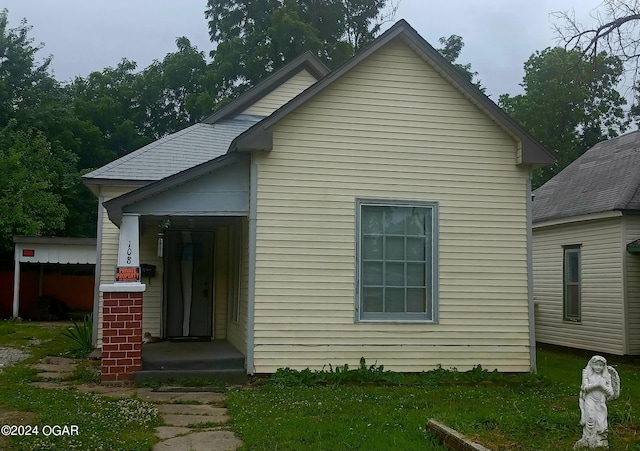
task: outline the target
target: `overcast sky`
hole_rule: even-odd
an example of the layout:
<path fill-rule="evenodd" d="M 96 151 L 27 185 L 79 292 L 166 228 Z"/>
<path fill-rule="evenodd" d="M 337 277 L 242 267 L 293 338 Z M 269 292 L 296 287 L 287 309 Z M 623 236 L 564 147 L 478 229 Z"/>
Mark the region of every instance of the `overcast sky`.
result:
<path fill-rule="evenodd" d="M 185 36 L 206 54 L 213 48 L 208 37 L 207 21 L 204 17 L 205 0 L 1 0 L 0 7 L 9 9 L 10 26 L 15 27 L 23 17 L 33 27 L 31 35 L 37 43 L 42 42 L 45 46 L 41 56 L 53 55 L 53 73 L 58 80 L 65 81 L 117 64 L 123 57 L 135 61 L 140 69 L 176 50 L 175 38 Z M 501 93 L 518 94 L 523 73 L 523 64 L 533 52 L 557 44 L 552 28 L 554 11 L 574 11 L 581 22 L 590 23 L 590 15 L 602 0 L 401 0 L 396 19 L 406 19 L 433 47 L 439 47 L 438 38 L 455 34 L 462 36 L 466 45 L 458 62 L 471 63 L 494 102 Z"/>

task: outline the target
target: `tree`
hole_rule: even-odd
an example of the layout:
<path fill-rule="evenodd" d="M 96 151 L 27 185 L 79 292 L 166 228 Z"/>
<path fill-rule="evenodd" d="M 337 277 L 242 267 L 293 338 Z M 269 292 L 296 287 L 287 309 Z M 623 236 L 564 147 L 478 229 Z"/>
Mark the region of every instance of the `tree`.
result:
<path fill-rule="evenodd" d="M 600 6 L 601 11 L 594 15 L 594 23 L 586 26 L 576 21 L 575 12 L 556 12 L 552 14 L 560 21 L 554 26 L 558 35 L 568 48 L 578 49 L 593 58 L 602 51 L 618 57 L 624 62 L 634 60 L 636 69 L 640 55 L 640 30 L 637 26 L 640 22 L 640 0 L 603 0 Z"/>
<path fill-rule="evenodd" d="M 138 93 L 138 103 L 144 114 L 144 122 L 140 126 L 141 132 L 156 139 L 195 123 L 215 109 L 219 86 L 216 82 L 212 69 L 207 63 L 204 53 L 200 51 L 185 37 L 176 39 L 177 51 L 166 55 L 162 61 L 156 60 L 134 79 L 134 91 Z"/>
<path fill-rule="evenodd" d="M 42 47 L 33 45 L 33 39 L 28 36 L 31 27 L 23 20 L 17 28 L 8 28 L 8 9 L 3 9 L 0 13 L 0 126 L 5 126 L 18 109 L 35 108 L 39 104 L 41 92 L 47 90 L 46 86 L 56 81 L 49 76 L 48 69 L 52 57 L 45 58 L 43 62 L 36 64 L 36 54 Z"/>
<path fill-rule="evenodd" d="M 205 15 L 209 21 L 210 40 L 218 46 L 211 54 L 213 61 L 212 65 L 221 86 L 221 98 L 233 96 L 254 85 L 267 75 L 283 66 L 292 59 L 306 51 L 313 52 L 334 68 L 352 56 L 354 52 L 373 40 L 379 31 L 381 26 L 396 11 L 392 0 L 208 0 Z"/>
<path fill-rule="evenodd" d="M 0 197 L 0 250 L 10 249 L 12 245 L 11 236 L 15 234 L 22 235 L 32 235 L 55 234 L 64 230 L 69 211 L 64 202 L 64 197 L 71 194 L 77 184 L 78 176 L 74 166 L 76 159 L 72 153 L 51 145 L 42 132 L 32 129 L 20 130 L 16 121 L 12 120 L 8 125 L 0 130 L 0 189 L 2 193 Z"/>
<path fill-rule="evenodd" d="M 471 63 L 464 64 L 456 63 L 464 46 L 463 38 L 457 35 L 452 35 L 447 38 L 443 37 L 439 38 L 439 41 L 444 47 L 437 50 L 445 59 L 455 67 L 464 78 L 478 88 L 481 92 L 485 92 L 485 87 L 482 86 L 479 80 L 474 81 L 474 78 L 477 78 L 478 73 L 471 70 Z"/>
<path fill-rule="evenodd" d="M 537 170 L 533 180 L 534 189 L 541 185 L 598 142 L 614 137 L 628 128 L 629 122 L 622 108 L 627 102 L 616 89 L 623 71 L 623 65 L 620 59 L 602 52 L 592 60 L 580 51 L 556 47 L 543 50 L 532 55 L 524 65 L 525 73 L 521 86 L 526 90 L 524 94 L 513 96 L 506 94 L 500 96 L 499 103 L 503 109 L 526 128 L 556 156 L 557 162 L 553 165 Z"/>

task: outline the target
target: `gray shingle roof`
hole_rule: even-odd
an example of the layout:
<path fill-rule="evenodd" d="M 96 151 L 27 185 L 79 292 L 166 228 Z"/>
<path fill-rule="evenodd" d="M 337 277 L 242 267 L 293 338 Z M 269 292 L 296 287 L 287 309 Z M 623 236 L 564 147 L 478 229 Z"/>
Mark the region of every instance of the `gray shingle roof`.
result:
<path fill-rule="evenodd" d="M 236 137 L 263 118 L 259 116 L 241 114 L 231 119 L 224 119 L 214 124 L 207 124 L 199 123 L 160 139 L 87 174 L 83 178 L 87 180 L 94 179 L 103 179 L 145 181 L 159 180 L 216 158 L 226 153 L 230 144 Z"/>
<path fill-rule="evenodd" d="M 617 138 L 597 144 L 541 187 L 534 191 L 533 216 L 533 223 L 544 221 L 594 213 L 618 210 L 640 210 L 640 131 L 636 131 Z"/>

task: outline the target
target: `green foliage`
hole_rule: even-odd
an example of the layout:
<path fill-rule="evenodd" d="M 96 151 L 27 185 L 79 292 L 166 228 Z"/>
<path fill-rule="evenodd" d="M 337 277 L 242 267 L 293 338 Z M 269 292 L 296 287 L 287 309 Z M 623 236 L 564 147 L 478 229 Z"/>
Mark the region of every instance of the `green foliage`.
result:
<path fill-rule="evenodd" d="M 546 49 L 531 56 L 524 66 L 525 74 L 522 85 L 526 93 L 517 96 L 502 95 L 499 100 L 500 106 L 527 129 L 536 138 L 555 154 L 557 161 L 554 165 L 539 169 L 534 174 L 533 187 L 537 188 L 563 169 L 596 143 L 616 136 L 628 128 L 629 122 L 622 107 L 627 103 L 616 89 L 624 69 L 619 58 L 602 53 L 589 60 L 582 52 L 555 47 Z"/>
<path fill-rule="evenodd" d="M 76 352 L 81 356 L 87 356 L 93 349 L 92 335 L 93 331 L 93 321 L 92 314 L 87 314 L 82 323 L 73 322 L 73 327 L 70 327 L 62 332 L 63 335 L 74 343 L 72 350 Z"/>
<path fill-rule="evenodd" d="M 478 73 L 474 71 L 472 71 L 470 63 L 464 64 L 456 63 L 464 46 L 463 38 L 457 35 L 452 35 L 447 38 L 443 37 L 439 38 L 439 41 L 444 47 L 437 50 L 448 62 L 452 64 L 467 81 L 477 87 L 481 92 L 485 92 L 486 88 L 482 86 L 479 80 L 473 80 L 477 77 Z"/>
<path fill-rule="evenodd" d="M 350 384 L 386 385 L 391 386 L 409 385 L 436 386 L 446 384 L 473 384 L 481 382 L 501 385 L 515 383 L 522 385 L 539 385 L 541 380 L 534 374 L 523 374 L 508 380 L 498 371 L 488 372 L 478 365 L 468 372 L 460 372 L 455 369 L 447 369 L 439 368 L 428 372 L 405 374 L 384 370 L 384 366 L 375 364 L 368 366 L 363 356 L 357 369 L 351 369 L 347 364 L 335 367 L 331 365 L 321 370 L 313 371 L 309 369 L 297 370 L 286 368 L 279 369 L 269 377 L 267 384 L 272 386 L 285 387 Z"/>
<path fill-rule="evenodd" d="M 211 52 L 213 68 L 221 84 L 221 97 L 232 96 L 254 85 L 266 76 L 306 51 L 311 51 L 327 62 L 329 66 L 335 68 L 376 37 L 383 22 L 395 12 L 392 4 L 391 11 L 386 12 L 385 7 L 392 2 L 385 0 L 208 0 L 205 14 L 209 22 L 209 33 L 212 42 L 216 44 L 216 50 Z"/>
<path fill-rule="evenodd" d="M 62 200 L 73 188 L 78 179 L 78 175 L 74 168 L 75 156 L 62 148 L 52 145 L 41 132 L 32 129 L 20 130 L 16 121 L 12 120 L 8 125 L 0 130 L 0 189 L 2 193 L 0 197 L 0 247 L 7 249 L 12 247 L 11 235 L 32 235 L 53 234 L 63 230 L 68 213 L 67 209 Z"/>

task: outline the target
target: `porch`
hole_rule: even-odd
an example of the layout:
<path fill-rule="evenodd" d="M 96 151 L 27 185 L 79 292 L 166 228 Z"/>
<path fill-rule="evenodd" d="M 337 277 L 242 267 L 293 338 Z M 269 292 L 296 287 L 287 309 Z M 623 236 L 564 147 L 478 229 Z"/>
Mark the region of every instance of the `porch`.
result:
<path fill-rule="evenodd" d="M 168 341 L 144 344 L 142 348 L 142 369 L 132 375 L 135 382 L 168 380 L 169 379 L 186 379 L 205 378 L 236 382 L 240 382 L 246 379 L 245 356 L 235 348 L 226 340 L 212 340 L 210 341 Z"/>

